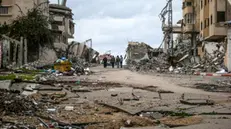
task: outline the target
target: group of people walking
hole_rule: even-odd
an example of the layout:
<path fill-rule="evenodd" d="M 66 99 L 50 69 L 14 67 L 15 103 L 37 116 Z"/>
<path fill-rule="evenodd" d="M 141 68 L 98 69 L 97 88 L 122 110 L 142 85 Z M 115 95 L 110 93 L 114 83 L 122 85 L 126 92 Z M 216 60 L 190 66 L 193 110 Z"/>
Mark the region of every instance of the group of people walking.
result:
<path fill-rule="evenodd" d="M 112 68 L 114 68 L 116 64 L 117 68 L 122 68 L 123 66 L 123 56 L 121 55 L 122 56 L 117 56 L 116 58 L 113 56 L 112 56 L 110 61 Z M 104 68 L 106 68 L 108 63 L 108 60 L 105 56 L 103 60 Z"/>

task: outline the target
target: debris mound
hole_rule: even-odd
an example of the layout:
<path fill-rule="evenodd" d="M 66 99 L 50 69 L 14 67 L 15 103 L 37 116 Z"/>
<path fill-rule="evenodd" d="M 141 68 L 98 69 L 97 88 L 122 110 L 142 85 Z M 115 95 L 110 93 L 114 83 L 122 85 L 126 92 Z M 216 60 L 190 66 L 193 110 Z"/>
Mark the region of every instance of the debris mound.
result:
<path fill-rule="evenodd" d="M 12 93 L 1 91 L 0 92 L 0 99 L 1 97 L 0 103 L 1 107 L 0 105 L 0 111 L 1 115 L 3 112 L 5 115 L 12 114 L 19 115 L 23 115 L 27 112 L 33 112 L 37 111 L 37 107 L 36 106 L 31 99 L 27 98 L 23 96 L 17 95 L 19 94 Z"/>
<path fill-rule="evenodd" d="M 130 42 L 127 49 L 127 54 L 128 58 L 127 59 L 127 63 L 128 69 L 133 70 L 131 71 L 146 72 L 150 72 L 154 71 L 161 72 L 167 72 L 167 71 L 170 66 L 168 62 L 168 58 L 167 54 L 163 53 L 163 50 L 161 49 L 154 49 L 148 45 L 144 43 L 132 42 Z"/>

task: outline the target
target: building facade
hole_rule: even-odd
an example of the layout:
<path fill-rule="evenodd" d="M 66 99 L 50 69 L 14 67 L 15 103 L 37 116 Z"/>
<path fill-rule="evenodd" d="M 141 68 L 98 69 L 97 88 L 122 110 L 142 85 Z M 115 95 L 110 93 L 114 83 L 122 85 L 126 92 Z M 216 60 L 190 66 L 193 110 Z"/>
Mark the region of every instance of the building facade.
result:
<path fill-rule="evenodd" d="M 55 43 L 61 43 L 68 44 L 68 39 L 70 38 L 74 38 L 74 25 L 75 27 L 73 20 L 73 15 L 72 10 L 64 5 L 60 4 L 50 4 L 49 7 L 49 15 L 52 22 L 51 23 L 51 29 L 55 37 Z"/>
<path fill-rule="evenodd" d="M 193 51 L 202 58 L 204 56 L 205 52 L 211 49 L 215 49 L 217 47 L 213 45 L 215 45 L 218 43 L 223 45 L 226 51 L 226 55 L 224 61 L 224 63 L 227 67 L 229 63 L 230 65 L 231 63 L 231 58 L 229 61 L 228 59 L 229 55 L 228 54 L 230 49 L 227 49 L 227 42 L 226 38 L 228 33 L 228 27 L 224 25 L 226 21 L 230 21 L 231 19 L 231 4 L 230 6 L 231 1 L 229 0 L 183 0 L 183 4 L 182 8 L 183 12 L 183 24 L 182 26 L 184 35 L 188 35 L 186 37 L 191 39 L 194 45 L 194 50 L 198 51 L 197 52 Z M 231 70 L 231 64 L 230 66 L 229 70 L 230 68 Z"/>
<path fill-rule="evenodd" d="M 199 33 L 199 24 L 200 18 L 199 16 L 200 12 L 198 8 L 199 8 L 199 4 L 198 0 L 183 0 L 183 6 L 182 4 L 183 14 L 183 33 L 188 34 L 195 33 Z"/>
<path fill-rule="evenodd" d="M 1 0 L 0 7 L 0 24 L 4 24 L 4 23 L 8 24 L 12 22 L 12 20 L 16 19 L 19 16 L 25 15 L 29 9 L 31 9 L 37 6 L 43 10 L 44 12 L 44 14 L 48 14 L 48 7 L 49 5 L 48 0 Z"/>
<path fill-rule="evenodd" d="M 224 39 L 227 35 L 227 27 L 224 26 L 224 22 L 227 21 L 231 20 L 231 9 L 228 0 L 200 0 L 200 36 L 202 40 L 210 42 L 219 42 L 224 41 Z"/>

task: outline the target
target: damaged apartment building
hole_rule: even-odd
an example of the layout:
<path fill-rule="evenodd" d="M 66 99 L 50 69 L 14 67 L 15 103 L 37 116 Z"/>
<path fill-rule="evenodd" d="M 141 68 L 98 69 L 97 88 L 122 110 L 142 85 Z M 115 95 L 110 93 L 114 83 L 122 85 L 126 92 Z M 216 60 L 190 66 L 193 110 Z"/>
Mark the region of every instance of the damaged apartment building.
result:
<path fill-rule="evenodd" d="M 61 1 L 56 4 L 49 4 L 49 0 L 1 0 L 0 13 L 0 24 L 9 24 L 18 17 L 22 16 L 27 14 L 28 10 L 32 9 L 33 8 L 38 7 L 42 10 L 43 14 L 49 17 L 49 18 L 52 22 L 49 28 L 50 28 L 53 34 L 55 39 L 54 42 L 54 47 L 56 48 L 57 51 L 56 51 L 52 50 L 52 49 L 37 47 L 39 51 L 38 52 L 34 51 L 29 51 L 32 49 L 28 48 L 28 54 L 28 55 L 33 56 L 34 56 L 31 61 L 39 60 L 52 62 L 56 60 L 56 59 L 60 57 L 57 57 L 57 52 L 58 50 L 61 53 L 59 56 L 64 56 L 63 52 L 61 51 L 65 51 L 68 45 L 68 40 L 69 38 L 73 38 L 74 30 L 73 14 L 71 9 L 67 7 L 66 6 L 66 0 Z"/>
<path fill-rule="evenodd" d="M 54 44 L 56 49 L 57 47 L 57 51 L 61 52 L 59 56 L 65 56 L 65 53 L 66 50 L 68 46 L 68 39 L 73 38 L 74 38 L 74 25 L 75 27 L 73 20 L 73 14 L 71 9 L 66 6 L 66 0 L 64 0 L 60 3 L 56 4 L 50 4 L 49 7 L 49 12 L 50 18 L 52 22 L 51 23 L 51 29 L 53 33 L 54 37 Z M 63 51 L 64 53 L 62 53 Z"/>
<path fill-rule="evenodd" d="M 230 49 L 231 48 L 227 49 L 227 42 L 227 36 L 228 32 L 227 21 L 231 21 L 231 8 L 230 1 L 228 0 L 182 0 L 183 8 L 182 6 L 183 12 L 183 20 L 181 20 L 182 33 L 180 35 L 183 40 L 188 39 L 190 39 L 191 47 L 192 48 L 190 52 L 191 55 L 200 57 L 203 61 L 204 56 L 212 56 L 215 58 L 224 58 L 223 61 L 224 65 L 230 70 L 231 70 L 231 60 L 229 55 L 228 54 Z M 220 53 L 218 55 L 214 55 L 218 53 Z M 225 54 L 222 56 L 220 55 Z"/>
<path fill-rule="evenodd" d="M 0 41 L 0 45 L 1 49 L 0 54 L 0 62 L 4 64 L 5 61 L 5 65 L 11 63 L 9 64 L 15 63 L 21 65 L 24 63 L 27 63 L 27 61 L 32 61 L 35 57 L 36 59 L 36 54 L 33 50 L 34 46 L 30 45 L 28 45 L 26 39 L 23 38 L 19 39 L 13 39 L 7 36 L 1 36 L 2 38 Z M 48 16 L 49 12 L 49 4 L 48 0 L 0 0 L 0 25 L 6 24 L 10 24 L 18 17 L 26 15 L 28 11 L 29 10 L 36 7 L 41 9 L 43 14 L 47 16 Z M 16 47 L 13 48 L 14 44 L 16 46 L 18 50 L 15 50 Z M 27 50 L 28 50 L 29 55 L 28 53 L 27 55 Z M 26 48 L 27 48 L 29 49 L 25 49 Z M 1 64 L 0 67 L 2 66 Z"/>

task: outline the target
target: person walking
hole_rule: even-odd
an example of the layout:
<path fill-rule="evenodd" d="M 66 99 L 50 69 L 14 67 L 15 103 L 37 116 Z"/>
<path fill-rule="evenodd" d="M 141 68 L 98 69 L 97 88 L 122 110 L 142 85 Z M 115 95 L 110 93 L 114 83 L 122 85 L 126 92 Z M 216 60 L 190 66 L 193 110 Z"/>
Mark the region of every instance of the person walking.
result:
<path fill-rule="evenodd" d="M 108 67 L 107 66 L 107 59 L 106 55 L 103 59 L 104 68 Z"/>
<path fill-rule="evenodd" d="M 120 55 L 120 68 L 124 67 L 123 66 L 123 57 L 124 56 Z"/>
<path fill-rule="evenodd" d="M 116 57 L 112 56 L 111 61 L 110 60 L 112 67 L 113 68 L 114 68 L 115 62 L 115 58 Z"/>
<path fill-rule="evenodd" d="M 119 68 L 120 62 L 120 57 L 118 55 L 116 58 L 116 62 L 117 68 Z"/>

